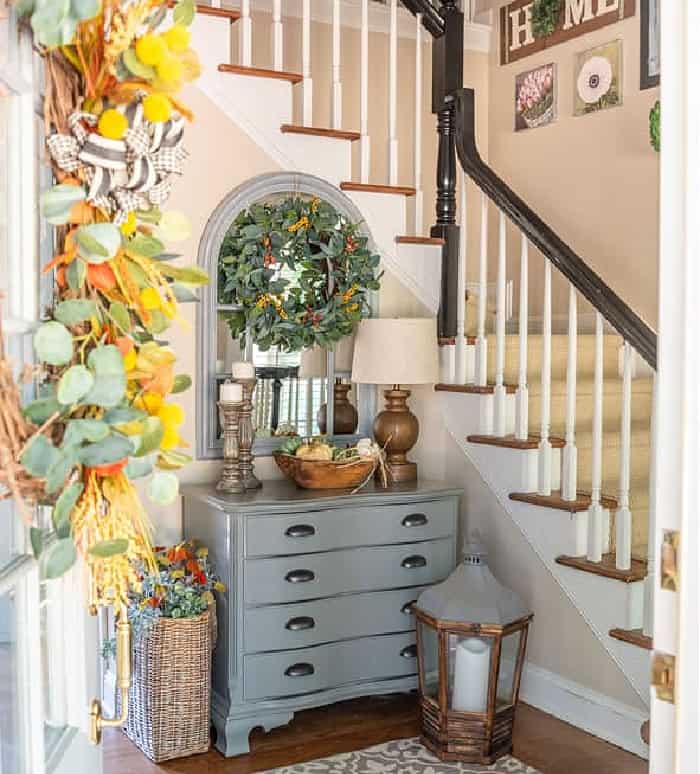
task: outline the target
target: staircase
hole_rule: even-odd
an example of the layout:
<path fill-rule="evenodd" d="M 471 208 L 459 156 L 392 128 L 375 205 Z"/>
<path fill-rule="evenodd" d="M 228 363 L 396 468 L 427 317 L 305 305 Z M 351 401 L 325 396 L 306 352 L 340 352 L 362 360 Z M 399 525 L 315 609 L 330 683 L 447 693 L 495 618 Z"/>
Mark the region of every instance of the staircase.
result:
<path fill-rule="evenodd" d="M 364 217 L 367 230 L 384 263 L 438 320 L 442 375 L 436 391 L 449 432 L 645 703 L 649 703 L 649 658 L 651 623 L 651 590 L 647 581 L 649 540 L 654 524 L 650 495 L 655 336 L 588 266 L 479 159 L 474 137 L 474 96 L 462 87 L 461 67 L 453 66 L 434 84 L 433 103 L 438 116 L 438 218 L 429 235 L 424 234 L 421 168 L 422 44 L 425 29 L 437 40 L 456 40 L 461 54 L 462 15 L 451 2 L 435 5 L 425 0 L 403 2 L 416 17 L 416 107 L 412 185 L 399 185 L 396 104 L 398 12 L 396 0 L 389 0 L 389 108 L 387 181 L 369 181 L 369 1 L 361 0 L 359 5 L 360 67 L 360 131 L 345 129 L 341 114 L 339 1 L 329 2 L 333 45 L 331 64 L 332 129 L 312 126 L 313 72 L 311 65 L 311 3 L 301 2 L 302 68 L 298 73 L 284 69 L 281 2 L 273 0 L 271 64 L 253 67 L 253 24 L 248 0 L 242 0 L 240 12 L 211 9 L 197 16 L 191 31 L 204 68 L 198 87 L 281 167 L 343 192 Z M 516 334 L 506 334 L 506 220 L 515 225 L 521 235 Z M 482 191 L 479 255 L 466 254 L 466 188 L 473 183 Z M 552 268 L 570 282 L 567 331 L 552 333 Z M 528 260 L 532 245 L 543 254 L 544 295 L 537 300 L 538 331 L 531 330 Z M 498 218 L 494 331 L 487 329 L 489 219 Z M 468 337 L 465 331 L 465 263 L 479 267 L 478 324 Z M 581 297 L 594 305 L 596 332 L 579 332 L 578 313 Z M 442 44 L 434 47 L 433 67 L 459 59 Z M 238 27 L 239 64 L 230 63 L 230 23 Z M 457 204 L 455 153 L 460 157 L 461 211 Z M 460 32 L 451 37 L 445 31 L 452 26 Z"/>

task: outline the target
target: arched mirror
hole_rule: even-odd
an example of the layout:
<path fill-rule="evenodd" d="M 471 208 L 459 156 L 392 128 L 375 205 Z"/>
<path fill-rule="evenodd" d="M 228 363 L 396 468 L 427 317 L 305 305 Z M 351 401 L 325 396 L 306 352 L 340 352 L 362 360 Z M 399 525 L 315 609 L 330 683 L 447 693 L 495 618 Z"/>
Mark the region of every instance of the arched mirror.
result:
<path fill-rule="evenodd" d="M 278 213 L 285 202 L 301 202 L 301 207 L 314 207 L 314 216 L 323 217 L 323 211 L 339 213 L 347 224 L 358 224 L 358 254 L 363 258 L 373 256 L 373 242 L 362 221 L 362 214 L 342 192 L 320 179 L 304 174 L 276 173 L 256 177 L 231 192 L 218 206 L 206 226 L 199 248 L 199 262 L 216 281 L 204 288 L 198 310 L 197 450 L 199 458 L 216 458 L 222 455 L 221 428 L 216 404 L 220 385 L 231 375 L 232 364 L 242 360 L 253 362 L 256 378 L 253 415 L 256 427 L 255 454 L 266 455 L 279 446 L 283 434 L 315 435 L 329 433 L 336 443 L 354 443 L 360 437 L 368 435 L 375 412 L 375 391 L 369 386 L 350 383 L 353 347 L 353 320 L 361 314 L 348 303 L 351 312 L 342 318 L 343 337 L 335 342 L 326 341 L 322 333 L 313 340 L 306 336 L 280 334 L 279 317 L 265 305 L 282 301 L 290 312 L 305 303 L 304 296 L 311 282 L 333 282 L 330 274 L 314 276 L 303 261 L 285 260 L 284 251 L 276 250 L 277 263 L 266 276 L 275 294 L 262 293 L 253 280 L 241 283 L 234 258 L 246 250 L 262 249 L 258 225 L 269 212 Z M 260 302 L 252 323 L 236 300 L 245 296 L 248 310 Z M 363 315 L 372 314 L 376 305 L 376 293 L 365 297 Z M 306 208 L 295 214 L 288 207 L 290 224 L 283 230 L 293 232 L 295 218 L 303 219 Z M 266 316 L 279 322 L 272 337 L 266 324 Z"/>

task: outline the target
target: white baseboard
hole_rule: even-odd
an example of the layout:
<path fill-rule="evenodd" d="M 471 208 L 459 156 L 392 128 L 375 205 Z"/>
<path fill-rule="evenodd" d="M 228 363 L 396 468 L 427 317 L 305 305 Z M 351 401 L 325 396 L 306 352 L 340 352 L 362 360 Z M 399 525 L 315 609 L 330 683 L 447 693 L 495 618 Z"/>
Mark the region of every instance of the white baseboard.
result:
<path fill-rule="evenodd" d="M 531 663 L 526 663 L 523 672 L 520 695 L 522 701 L 642 758 L 648 759 L 648 748 L 640 738 L 640 727 L 649 716 L 638 710 Z"/>

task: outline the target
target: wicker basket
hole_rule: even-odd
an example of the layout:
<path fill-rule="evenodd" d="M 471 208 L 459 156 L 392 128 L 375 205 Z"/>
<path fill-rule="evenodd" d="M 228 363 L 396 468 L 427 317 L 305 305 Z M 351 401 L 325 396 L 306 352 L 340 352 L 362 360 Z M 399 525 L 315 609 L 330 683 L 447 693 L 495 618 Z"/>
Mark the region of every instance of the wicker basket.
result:
<path fill-rule="evenodd" d="M 210 745 L 210 681 L 211 659 L 216 629 L 215 607 L 211 607 L 208 611 L 194 618 L 162 618 L 145 634 L 133 642 L 133 677 L 129 697 L 128 721 L 124 729 L 129 738 L 151 761 L 158 762 L 206 752 Z"/>

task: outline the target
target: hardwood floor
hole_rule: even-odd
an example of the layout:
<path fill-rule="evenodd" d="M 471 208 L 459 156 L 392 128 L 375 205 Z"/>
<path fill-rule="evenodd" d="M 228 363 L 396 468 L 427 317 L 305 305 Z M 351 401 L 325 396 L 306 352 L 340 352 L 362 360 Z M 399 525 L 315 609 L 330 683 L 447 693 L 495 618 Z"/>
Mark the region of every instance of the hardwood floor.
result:
<path fill-rule="evenodd" d="M 104 774 L 154 774 L 162 772 L 173 774 L 246 774 L 359 749 L 394 739 L 418 735 L 418 712 L 415 697 L 402 695 L 360 699 L 299 713 L 287 727 L 277 729 L 267 734 L 257 729 L 251 736 L 251 754 L 227 760 L 214 750 L 204 755 L 154 765 L 120 731 L 114 730 L 105 733 L 104 748 Z M 516 726 L 514 754 L 520 759 L 548 774 L 646 774 L 646 762 L 531 707 L 520 704 Z"/>

